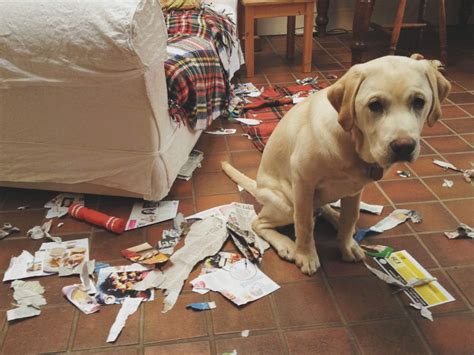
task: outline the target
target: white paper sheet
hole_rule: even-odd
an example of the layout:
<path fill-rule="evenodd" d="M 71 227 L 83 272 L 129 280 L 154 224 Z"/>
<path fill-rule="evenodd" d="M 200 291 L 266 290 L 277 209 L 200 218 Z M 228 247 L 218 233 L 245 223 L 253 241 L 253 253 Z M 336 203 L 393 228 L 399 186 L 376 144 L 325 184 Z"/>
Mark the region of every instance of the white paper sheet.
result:
<path fill-rule="evenodd" d="M 134 203 L 130 216 L 127 222 L 125 230 L 127 231 L 157 223 L 175 218 L 177 214 L 179 203 L 179 201 L 143 201 Z"/>
<path fill-rule="evenodd" d="M 245 259 L 244 259 L 231 266 L 230 270 L 221 269 L 215 272 L 199 276 L 190 283 L 196 288 L 207 289 L 219 292 L 224 296 L 239 306 L 254 301 L 271 293 L 281 287 L 263 273 L 256 265 Z"/>
<path fill-rule="evenodd" d="M 109 334 L 107 338 L 107 342 L 112 343 L 110 342 L 115 342 L 124 327 L 129 316 L 135 313 L 143 300 L 142 298 L 126 298 L 122 304 L 122 306 L 118 313 L 114 323 L 110 329 Z"/>
<path fill-rule="evenodd" d="M 381 205 L 369 204 L 362 201 L 360 201 L 360 210 L 363 211 L 378 215 L 382 215 L 381 214 L 383 210 L 383 206 Z M 341 204 L 341 200 L 338 200 L 338 201 L 331 203 L 330 202 L 330 206 L 336 208 L 340 208 Z"/>
<path fill-rule="evenodd" d="M 7 281 L 23 279 L 32 277 L 43 276 L 47 276 L 52 274 L 43 271 L 43 266 L 44 252 L 36 252 L 35 257 L 27 251 L 23 250 L 19 256 L 11 258 L 10 264 L 7 270 L 4 275 L 3 282 Z"/>

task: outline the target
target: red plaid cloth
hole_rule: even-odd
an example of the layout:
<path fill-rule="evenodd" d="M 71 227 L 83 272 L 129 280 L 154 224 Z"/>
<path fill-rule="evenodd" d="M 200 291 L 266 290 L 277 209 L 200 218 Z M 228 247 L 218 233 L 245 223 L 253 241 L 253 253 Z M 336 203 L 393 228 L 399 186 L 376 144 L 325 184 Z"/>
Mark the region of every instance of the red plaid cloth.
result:
<path fill-rule="evenodd" d="M 301 92 L 302 97 L 307 96 L 311 90 L 320 88 L 315 85 L 295 85 L 286 87 L 277 87 L 279 86 L 265 88 L 261 95 L 256 98 L 248 98 L 251 103 L 244 105 L 244 110 L 243 117 L 261 120 L 263 122 L 256 126 L 249 126 L 242 124 L 244 131 L 248 134 L 259 151 L 263 151 L 266 144 L 270 136 L 280 120 L 294 105 L 292 100 L 291 95 Z"/>

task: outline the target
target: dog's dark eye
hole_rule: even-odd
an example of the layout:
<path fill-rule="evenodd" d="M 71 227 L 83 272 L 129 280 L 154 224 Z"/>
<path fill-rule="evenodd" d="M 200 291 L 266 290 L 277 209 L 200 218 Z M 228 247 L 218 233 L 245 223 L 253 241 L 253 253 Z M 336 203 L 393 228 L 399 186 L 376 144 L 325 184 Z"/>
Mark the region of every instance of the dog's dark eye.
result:
<path fill-rule="evenodd" d="M 421 98 L 415 98 L 413 101 L 413 105 L 414 109 L 419 110 L 420 110 L 424 107 L 425 103 L 425 100 Z"/>
<path fill-rule="evenodd" d="M 383 106 L 381 102 L 379 101 L 374 101 L 370 103 L 369 102 L 369 106 L 368 104 L 370 110 L 375 113 L 381 113 L 383 110 Z"/>

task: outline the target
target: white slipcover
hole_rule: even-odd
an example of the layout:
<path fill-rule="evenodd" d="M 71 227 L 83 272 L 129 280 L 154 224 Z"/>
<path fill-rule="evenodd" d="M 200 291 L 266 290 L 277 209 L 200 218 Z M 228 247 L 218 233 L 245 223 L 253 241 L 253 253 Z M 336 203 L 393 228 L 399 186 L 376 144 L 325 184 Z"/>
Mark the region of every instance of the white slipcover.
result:
<path fill-rule="evenodd" d="M 167 92 L 163 64 L 166 58 L 166 28 L 159 4 L 156 0 L 0 0 L 0 185 L 141 197 L 156 200 L 166 196 L 178 172 L 201 133 L 175 124 L 168 115 Z"/>

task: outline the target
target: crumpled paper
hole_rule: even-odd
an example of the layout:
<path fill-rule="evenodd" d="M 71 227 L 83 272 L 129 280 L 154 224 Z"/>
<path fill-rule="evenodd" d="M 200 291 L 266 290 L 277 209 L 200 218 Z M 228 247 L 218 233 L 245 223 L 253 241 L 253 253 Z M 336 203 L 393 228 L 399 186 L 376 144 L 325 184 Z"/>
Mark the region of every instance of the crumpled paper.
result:
<path fill-rule="evenodd" d="M 455 231 L 449 232 L 444 232 L 445 236 L 450 239 L 463 238 L 469 238 L 474 239 L 474 228 L 471 227 L 463 223 L 459 224 L 459 225 Z"/>
<path fill-rule="evenodd" d="M 164 308 L 162 312 L 164 313 L 173 308 L 182 289 L 184 282 L 187 278 L 195 265 L 206 257 L 216 254 L 221 248 L 228 236 L 226 225 L 226 221 L 219 217 L 214 216 L 206 218 L 191 225 L 190 229 L 185 239 L 185 245 L 172 255 L 170 259 L 172 266 L 165 270 L 164 274 L 165 278 L 164 282 L 158 288 L 165 290 Z"/>
<path fill-rule="evenodd" d="M 36 226 L 28 230 L 27 234 L 31 239 L 36 240 L 42 239 L 44 238 L 49 239 L 55 242 L 60 243 L 63 241 L 60 237 L 54 237 L 49 234 L 52 224 L 52 220 L 48 220 L 50 221 L 46 222 L 41 226 Z"/>
<path fill-rule="evenodd" d="M 414 223 L 422 223 L 422 217 L 417 211 L 404 209 L 397 209 L 392 211 L 389 215 L 370 228 L 358 230 L 354 238 L 358 242 L 362 241 L 366 235 L 372 232 L 375 233 L 381 233 L 384 231 L 392 229 L 398 225 L 404 222 L 409 219 Z"/>
<path fill-rule="evenodd" d="M 44 287 L 37 281 L 26 281 L 16 280 L 12 282 L 11 286 L 14 290 L 13 297 L 15 299 L 17 308 L 7 311 L 7 317 L 8 321 L 35 316 L 41 314 L 40 307 L 47 304 L 46 299 L 42 296 L 45 291 Z"/>

